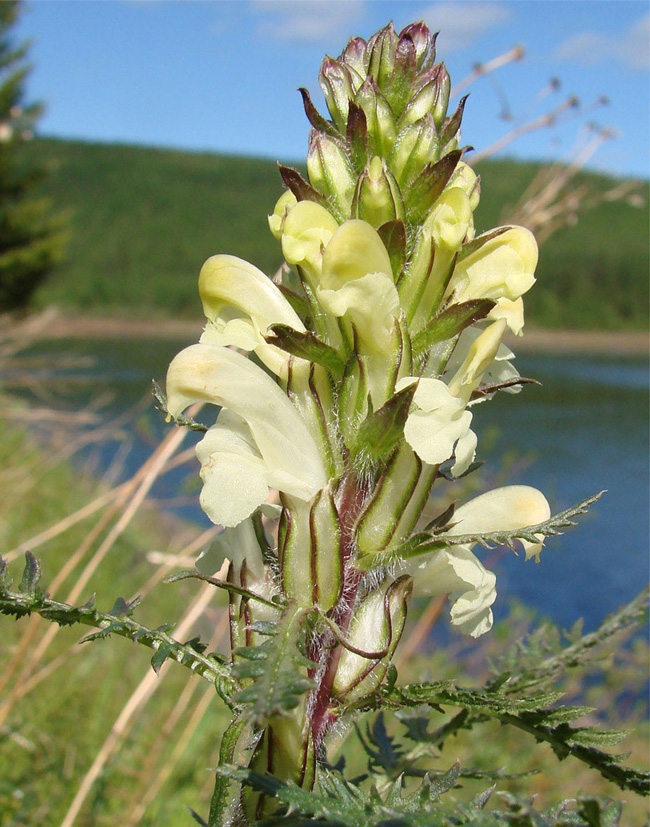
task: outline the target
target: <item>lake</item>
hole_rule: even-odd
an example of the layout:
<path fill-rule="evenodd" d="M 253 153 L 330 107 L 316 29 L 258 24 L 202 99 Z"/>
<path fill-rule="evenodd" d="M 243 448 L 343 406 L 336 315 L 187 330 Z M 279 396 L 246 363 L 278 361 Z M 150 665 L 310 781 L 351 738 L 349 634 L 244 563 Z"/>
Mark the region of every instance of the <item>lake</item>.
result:
<path fill-rule="evenodd" d="M 534 485 L 546 494 L 555 513 L 605 488 L 608 492 L 564 537 L 550 538 L 538 564 L 507 554 L 497 564 L 499 598 L 495 614 L 503 617 L 506 596 L 514 596 L 566 628 L 583 616 L 586 630 L 592 630 L 606 615 L 634 597 L 648 581 L 649 568 L 648 363 L 646 359 L 521 354 L 515 362 L 522 375 L 540 380 L 542 387 L 528 385 L 517 395 L 504 394 L 474 408 L 474 427 L 479 437 L 479 459 L 485 459 L 488 473 L 499 474 L 504 453 L 511 461 L 509 481 Z M 64 393 L 59 392 L 48 402 L 62 409 L 77 409 L 102 392 L 112 394 L 104 412 L 113 416 L 136 405 L 148 393 L 152 377 L 163 383 L 167 364 L 185 342 L 146 340 L 65 340 L 47 345 L 47 352 L 60 367 L 54 373 L 72 381 Z M 187 493 L 187 472 L 182 470 L 160 479 L 153 496 L 171 501 L 177 513 L 206 525 L 207 519 L 198 508 L 198 487 Z M 134 472 L 166 429 L 162 416 L 146 403 L 137 427 L 132 429 L 133 448 L 125 459 L 125 473 Z M 65 367 L 64 354 L 92 357 L 93 366 Z M 99 465 L 107 468 L 115 454 L 116 444 L 108 443 L 100 450 Z M 42 372 L 43 386 L 51 388 L 51 371 Z M 43 354 L 43 344 L 31 353 Z M 181 494 L 189 501 L 178 503 Z"/>

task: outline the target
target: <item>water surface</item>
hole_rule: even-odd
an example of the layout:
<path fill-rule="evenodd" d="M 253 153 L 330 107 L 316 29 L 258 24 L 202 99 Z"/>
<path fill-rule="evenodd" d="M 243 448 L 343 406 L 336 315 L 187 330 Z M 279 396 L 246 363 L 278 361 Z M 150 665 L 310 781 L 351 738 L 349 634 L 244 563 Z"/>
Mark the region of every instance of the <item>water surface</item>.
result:
<path fill-rule="evenodd" d="M 508 554 L 496 564 L 500 597 L 515 596 L 566 628 L 584 616 L 586 629 L 593 629 L 607 614 L 635 596 L 647 582 L 649 565 L 648 360 L 596 357 L 523 354 L 516 361 L 521 374 L 541 381 L 543 386 L 525 386 L 519 395 L 503 394 L 474 408 L 474 427 L 479 437 L 479 459 L 486 460 L 485 471 L 498 476 L 506 454 L 511 462 L 509 481 L 537 486 L 547 495 L 554 513 L 606 488 L 607 492 L 584 518 L 561 538 L 549 538 L 539 564 Z M 152 377 L 163 383 L 167 364 L 184 343 L 152 340 L 92 341 L 59 341 L 48 347 L 62 375 L 73 381 L 50 401 L 60 408 L 76 409 L 106 390 L 112 395 L 105 412 L 113 416 L 135 406 L 148 394 Z M 138 427 L 132 429 L 133 446 L 125 461 L 125 474 L 136 470 L 168 427 L 147 402 Z M 153 493 L 155 497 L 171 499 L 178 513 L 204 524 L 208 521 L 198 507 L 198 490 L 186 492 L 187 472 L 182 470 L 160 479 Z M 93 367 L 67 368 L 64 353 L 92 357 Z M 100 465 L 107 468 L 115 455 L 115 444 L 108 443 L 101 449 Z M 43 370 L 43 387 L 51 388 L 50 373 Z M 496 605 L 497 618 L 505 613 L 503 598 Z M 187 503 L 178 503 L 178 497 L 185 492 Z"/>

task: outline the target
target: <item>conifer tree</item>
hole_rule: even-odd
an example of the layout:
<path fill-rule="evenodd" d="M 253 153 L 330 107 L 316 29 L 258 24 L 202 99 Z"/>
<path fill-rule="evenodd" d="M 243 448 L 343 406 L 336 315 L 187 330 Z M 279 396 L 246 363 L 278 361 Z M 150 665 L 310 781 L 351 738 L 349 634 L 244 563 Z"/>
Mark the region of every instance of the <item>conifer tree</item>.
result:
<path fill-rule="evenodd" d="M 23 104 L 25 81 L 30 69 L 25 60 L 29 43 L 15 45 L 12 30 L 21 11 L 22 0 L 3 0 L 0 4 L 0 312 L 24 308 L 29 302 L 35 290 L 62 255 L 65 241 L 65 230 L 63 218 L 51 215 L 49 200 L 37 195 L 35 189 L 47 173 L 47 169 L 27 162 L 23 146 L 33 135 L 34 126 L 43 109 L 40 103 Z"/>

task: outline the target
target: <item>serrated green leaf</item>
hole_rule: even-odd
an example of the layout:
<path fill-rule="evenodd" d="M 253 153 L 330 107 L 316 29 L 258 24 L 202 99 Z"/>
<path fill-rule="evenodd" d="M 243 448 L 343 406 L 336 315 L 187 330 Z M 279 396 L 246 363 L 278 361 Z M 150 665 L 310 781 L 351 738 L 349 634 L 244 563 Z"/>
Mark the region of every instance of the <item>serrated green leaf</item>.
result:
<path fill-rule="evenodd" d="M 378 410 L 370 414 L 358 429 L 354 446 L 354 454 L 372 462 L 379 462 L 386 461 L 403 436 L 403 430 L 418 383 L 413 383 L 395 394 Z"/>
<path fill-rule="evenodd" d="M 164 642 L 156 649 L 152 658 L 151 659 L 151 666 L 155 673 L 158 674 L 164 662 L 170 655 L 172 648 L 168 643 Z"/>
<path fill-rule="evenodd" d="M 495 306 L 495 302 L 487 299 L 479 299 L 452 305 L 448 307 L 431 320 L 413 339 L 413 354 L 416 359 L 428 351 L 433 344 L 451 339 L 467 327 L 477 321 L 486 317 Z"/>
<path fill-rule="evenodd" d="M 480 545 L 488 550 L 497 546 L 506 546 L 514 549 L 515 540 L 526 540 L 532 543 L 539 543 L 539 535 L 546 537 L 562 535 L 564 529 L 576 525 L 574 518 L 586 512 L 590 506 L 600 498 L 604 492 L 600 492 L 553 516 L 544 522 L 519 529 L 463 535 L 446 535 L 438 533 L 422 532 L 413 536 L 400 546 L 388 552 L 375 554 L 370 560 L 367 554 L 361 562 L 365 567 L 386 565 L 396 560 L 413 558 L 437 550 L 457 545 Z"/>
<path fill-rule="evenodd" d="M 274 636 L 266 639 L 259 646 L 238 648 L 235 654 L 243 658 L 233 666 L 233 676 L 243 680 L 253 680 L 252 684 L 239 691 L 233 698 L 233 703 L 246 707 L 244 714 L 258 726 L 263 728 L 272 716 L 285 714 L 299 704 L 302 696 L 314 686 L 314 681 L 300 669 L 316 668 L 317 664 L 307 658 L 303 650 L 304 642 L 303 626 L 308 613 L 303 609 L 292 606 L 277 623 L 277 631 Z"/>
<path fill-rule="evenodd" d="M 339 355 L 335 349 L 319 339 L 312 333 L 308 331 L 303 333 L 283 324 L 274 324 L 269 327 L 269 331 L 264 337 L 267 342 L 280 348 L 289 354 L 321 365 L 337 379 L 342 377 L 345 367 L 345 362 Z"/>
<path fill-rule="evenodd" d="M 19 586 L 19 591 L 27 595 L 31 596 L 36 594 L 37 587 L 41 576 L 40 564 L 36 558 L 30 551 L 25 552 L 25 564 L 20 585 Z"/>

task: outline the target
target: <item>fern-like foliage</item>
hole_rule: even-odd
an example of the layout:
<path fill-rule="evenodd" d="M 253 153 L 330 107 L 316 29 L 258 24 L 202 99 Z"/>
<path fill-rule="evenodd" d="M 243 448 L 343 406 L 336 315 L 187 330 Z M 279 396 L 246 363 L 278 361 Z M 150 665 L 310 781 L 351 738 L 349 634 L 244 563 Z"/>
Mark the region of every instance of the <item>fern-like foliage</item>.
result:
<path fill-rule="evenodd" d="M 522 801 L 508 795 L 502 796 L 498 809 L 486 810 L 485 806 L 491 797 L 492 788 L 480 794 L 469 804 L 441 801 L 445 794 L 455 787 L 461 774 L 458 762 L 438 777 L 425 776 L 417 788 L 408 794 L 405 790 L 402 777 L 398 778 L 383 795 L 373 786 L 367 791 L 345 779 L 336 771 L 322 770 L 317 790 L 310 791 L 267 775 L 236 767 L 220 767 L 220 774 L 274 798 L 280 806 L 278 813 L 269 818 L 255 822 L 255 827 L 370 827 L 455 827 L 462 825 L 479 827 L 617 827 L 620 823 L 621 805 L 607 800 L 591 798 L 568 802 L 545 812 L 535 810 L 531 801 Z"/>
<path fill-rule="evenodd" d="M 524 640 L 516 642 L 493 667 L 496 676 L 489 682 L 488 687 L 503 685 L 508 695 L 547 687 L 554 684 L 570 670 L 595 664 L 602 656 L 604 647 L 647 621 L 650 588 L 646 587 L 635 599 L 607 617 L 596 631 L 585 635 L 581 634 L 581 623 L 577 624 L 571 632 L 563 634 L 550 623 L 543 624 Z"/>
<path fill-rule="evenodd" d="M 109 612 L 101 612 L 95 606 L 93 597 L 84 606 L 76 607 L 52 599 L 39 586 L 41 575 L 40 563 L 28 551 L 21 581 L 17 590 L 13 591 L 7 574 L 6 565 L 0 558 L 0 613 L 18 618 L 35 613 L 62 626 L 80 624 L 98 629 L 85 637 L 83 641 L 97 640 L 113 635 L 124 637 L 154 650 L 152 665 L 155 671 L 159 670 L 166 659 L 172 659 L 212 682 L 223 699 L 230 703 L 230 696 L 240 688 L 231 671 L 231 667 L 220 655 L 206 653 L 206 646 L 196 638 L 186 642 L 179 642 L 169 634 L 171 626 L 166 624 L 154 629 L 142 625 L 132 617 L 140 599 L 129 602 L 119 597 Z"/>
<path fill-rule="evenodd" d="M 498 546 L 506 546 L 516 551 L 515 540 L 525 540 L 532 543 L 540 543 L 540 537 L 559 536 L 565 529 L 576 525 L 575 518 L 583 514 L 605 493 L 601 492 L 582 501 L 538 524 L 517 529 L 460 535 L 451 535 L 444 533 L 450 526 L 437 524 L 424 531 L 417 533 L 397 548 L 374 555 L 364 555 L 360 560 L 360 565 L 372 568 L 387 564 L 397 559 L 414 557 L 437 550 L 456 545 L 480 545 L 488 550 Z"/>
<path fill-rule="evenodd" d="M 306 610 L 290 606 L 278 622 L 259 622 L 251 627 L 251 631 L 267 636 L 260 645 L 241 647 L 235 650 L 236 662 L 233 668 L 233 675 L 244 683 L 244 688 L 233 696 L 233 703 L 244 708 L 243 712 L 259 726 L 265 726 L 273 716 L 285 714 L 299 704 L 302 697 L 315 685 L 313 679 L 306 674 L 308 670 L 317 668 L 317 664 L 308 658 L 305 651 L 305 625 L 309 619 Z"/>
<path fill-rule="evenodd" d="M 553 706 L 562 695 L 556 691 L 523 697 L 510 697 L 499 688 L 466 690 L 449 683 L 431 683 L 394 687 L 391 692 L 384 692 L 380 695 L 382 706 L 394 709 L 426 705 L 442 712 L 445 705 L 460 708 L 461 712 L 447 724 L 439 743 L 460 729 L 470 729 L 477 724 L 492 719 L 527 732 L 539 742 L 547 742 L 560 760 L 572 756 L 596 770 L 605 778 L 618 786 L 643 795 L 650 795 L 650 775 L 619 764 L 616 757 L 597 748 L 614 745 L 624 737 L 625 733 L 600 730 L 594 727 L 571 727 L 571 722 L 583 716 L 588 710 L 583 707 Z"/>

